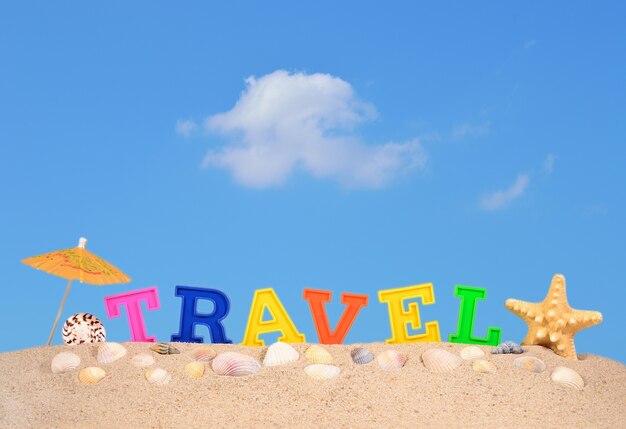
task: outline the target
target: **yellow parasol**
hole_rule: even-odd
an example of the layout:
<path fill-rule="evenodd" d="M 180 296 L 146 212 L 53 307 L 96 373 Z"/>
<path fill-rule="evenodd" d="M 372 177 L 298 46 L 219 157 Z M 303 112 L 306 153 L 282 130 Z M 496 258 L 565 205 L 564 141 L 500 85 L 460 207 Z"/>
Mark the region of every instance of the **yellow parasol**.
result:
<path fill-rule="evenodd" d="M 73 280 L 98 285 L 103 285 L 119 283 L 127 283 L 132 280 L 118 269 L 101 258 L 86 250 L 87 239 L 80 237 L 78 247 L 55 251 L 48 253 L 31 257 L 23 260 L 22 262 L 39 270 L 68 279 L 68 283 L 50 335 L 48 341 L 48 345 L 50 345 L 69 291 Z"/>

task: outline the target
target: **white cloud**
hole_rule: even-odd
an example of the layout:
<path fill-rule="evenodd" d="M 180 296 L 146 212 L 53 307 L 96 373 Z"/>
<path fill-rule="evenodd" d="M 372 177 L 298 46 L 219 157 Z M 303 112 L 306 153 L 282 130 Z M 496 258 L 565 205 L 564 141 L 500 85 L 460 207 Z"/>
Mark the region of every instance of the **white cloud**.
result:
<path fill-rule="evenodd" d="M 189 137 L 195 130 L 197 128 L 197 124 L 192 120 L 178 120 L 176 123 L 176 133 L 185 137 Z"/>
<path fill-rule="evenodd" d="M 554 165 L 555 159 L 556 161 L 556 156 L 552 154 L 548 154 L 544 162 L 544 164 L 543 168 L 545 173 L 550 174 L 553 172 Z"/>
<path fill-rule="evenodd" d="M 513 185 L 502 191 L 497 191 L 482 197 L 480 205 L 483 210 L 492 211 L 502 209 L 506 207 L 514 200 L 522 195 L 527 188 L 530 182 L 530 176 L 527 174 L 520 174 Z"/>
<path fill-rule="evenodd" d="M 465 122 L 461 124 L 454 127 L 452 131 L 452 139 L 459 139 L 470 136 L 475 135 L 484 135 L 490 133 L 490 123 L 488 122 L 481 124 L 473 124 L 469 122 Z"/>
<path fill-rule="evenodd" d="M 403 173 L 425 166 L 427 157 L 418 139 L 400 143 L 390 142 L 379 145 L 367 145 L 353 130 L 362 122 L 376 118 L 376 110 L 372 105 L 359 100 L 348 82 L 328 74 L 289 73 L 279 70 L 259 78 L 249 77 L 246 81 L 246 87 L 232 110 L 208 117 L 204 123 L 207 130 L 229 136 L 231 141 L 219 149 L 210 151 L 205 157 L 204 165 L 224 168 L 230 171 L 237 182 L 248 187 L 264 188 L 283 184 L 297 169 L 318 178 L 328 178 L 336 180 L 346 186 L 374 188 L 384 186 Z"/>

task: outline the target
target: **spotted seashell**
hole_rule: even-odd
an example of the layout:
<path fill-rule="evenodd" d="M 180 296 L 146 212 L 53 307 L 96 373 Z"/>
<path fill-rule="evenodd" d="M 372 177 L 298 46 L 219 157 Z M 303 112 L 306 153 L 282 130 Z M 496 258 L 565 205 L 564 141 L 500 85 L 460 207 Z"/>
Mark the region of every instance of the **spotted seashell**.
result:
<path fill-rule="evenodd" d="M 318 345 L 312 345 L 306 350 L 305 355 L 309 362 L 313 363 L 322 364 L 331 364 L 333 361 L 331 354 L 324 348 Z"/>
<path fill-rule="evenodd" d="M 473 361 L 472 366 L 473 370 L 480 373 L 495 373 L 496 369 L 495 365 L 491 362 L 487 360 L 483 359 L 477 359 Z"/>
<path fill-rule="evenodd" d="M 336 377 L 340 373 L 340 369 L 337 366 L 325 364 L 311 364 L 304 368 L 305 373 L 310 377 L 317 380 L 327 380 Z"/>
<path fill-rule="evenodd" d="M 73 345 L 78 344 L 89 343 L 104 342 L 106 338 L 106 332 L 103 325 L 98 318 L 91 314 L 87 313 L 76 313 L 65 321 L 62 330 L 62 338 L 65 344 Z"/>
<path fill-rule="evenodd" d="M 483 350 L 476 346 L 468 346 L 464 348 L 459 353 L 462 359 L 467 360 L 471 360 L 480 358 L 484 356 L 485 354 Z"/>
<path fill-rule="evenodd" d="M 55 356 L 52 360 L 51 364 L 51 368 L 52 372 L 56 374 L 68 372 L 77 369 L 80 365 L 81 360 L 79 356 L 73 353 L 69 352 L 61 352 Z"/>
<path fill-rule="evenodd" d="M 158 343 L 151 347 L 151 350 L 156 352 L 157 353 L 162 355 L 179 354 L 180 352 L 179 350 L 169 344 L 165 343 Z"/>
<path fill-rule="evenodd" d="M 408 359 L 407 355 L 399 353 L 394 350 L 387 350 L 377 355 L 376 360 L 380 368 L 387 371 L 398 370 L 403 367 Z"/>
<path fill-rule="evenodd" d="M 529 356 L 524 356 L 516 358 L 513 362 L 516 367 L 528 370 L 530 372 L 539 373 L 543 372 L 546 368 L 546 364 L 541 360 L 535 357 Z"/>
<path fill-rule="evenodd" d="M 145 371 L 145 378 L 152 384 L 160 386 L 167 385 L 171 380 L 171 375 L 165 370 L 161 368 L 151 368 Z"/>
<path fill-rule="evenodd" d="M 299 359 L 299 353 L 290 345 L 286 343 L 282 342 L 276 342 L 268 347 L 268 348 L 263 361 L 264 366 L 269 367 L 277 366 L 286 364 L 294 362 Z"/>
<path fill-rule="evenodd" d="M 369 363 L 375 358 L 369 350 L 365 348 L 359 347 L 352 350 L 351 355 L 353 362 L 360 365 Z"/>
<path fill-rule="evenodd" d="M 454 370 L 460 366 L 463 361 L 459 356 L 442 349 L 427 349 L 422 355 L 422 360 L 425 367 L 432 372 L 441 373 Z"/>
<path fill-rule="evenodd" d="M 212 366 L 213 370 L 217 375 L 232 376 L 242 376 L 253 375 L 259 372 L 260 368 L 260 364 L 253 358 L 246 355 L 234 352 L 226 352 L 218 355 L 213 359 Z"/>
<path fill-rule="evenodd" d="M 192 378 L 196 379 L 200 378 L 204 375 L 205 369 L 204 363 L 202 362 L 195 361 L 187 364 L 184 369 L 186 375 Z"/>
<path fill-rule="evenodd" d="M 118 343 L 110 342 L 106 342 L 99 346 L 97 356 L 97 361 L 102 364 L 109 364 L 114 362 L 126 355 L 127 351 L 125 347 Z"/>
<path fill-rule="evenodd" d="M 203 362 L 207 362 L 214 358 L 215 357 L 217 353 L 210 347 L 206 346 L 203 346 L 199 347 L 193 351 L 193 356 L 196 361 Z"/>
<path fill-rule="evenodd" d="M 578 390 L 582 390 L 584 386 L 584 382 L 581 376 L 575 371 L 569 368 L 560 366 L 553 369 L 551 375 L 551 379 L 555 382 L 564 386 Z"/>
<path fill-rule="evenodd" d="M 81 383 L 86 384 L 95 384 L 102 380 L 106 376 L 106 372 L 102 368 L 96 367 L 86 367 L 80 371 L 78 377 Z"/>
<path fill-rule="evenodd" d="M 134 366 L 141 368 L 143 368 L 151 366 L 155 363 L 155 361 L 154 357 L 148 354 L 140 354 L 135 356 L 134 356 L 131 361 Z"/>
<path fill-rule="evenodd" d="M 524 352 L 520 345 L 512 341 L 508 341 L 503 343 L 502 343 L 496 347 L 492 350 L 492 354 L 520 354 Z"/>

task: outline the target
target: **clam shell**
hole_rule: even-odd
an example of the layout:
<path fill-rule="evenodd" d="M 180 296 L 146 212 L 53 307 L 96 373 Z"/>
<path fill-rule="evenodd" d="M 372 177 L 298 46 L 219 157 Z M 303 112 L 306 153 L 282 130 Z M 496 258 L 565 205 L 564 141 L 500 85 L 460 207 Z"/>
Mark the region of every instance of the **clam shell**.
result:
<path fill-rule="evenodd" d="M 56 374 L 68 372 L 77 369 L 80 365 L 81 360 L 79 356 L 73 353 L 69 352 L 62 352 L 56 355 L 55 355 L 51 362 L 51 368 L 52 372 Z"/>
<path fill-rule="evenodd" d="M 352 350 L 351 355 L 353 362 L 360 365 L 368 363 L 375 359 L 372 354 L 369 350 L 365 348 L 359 347 Z"/>
<path fill-rule="evenodd" d="M 546 368 L 546 364 L 541 360 L 535 357 L 529 356 L 523 356 L 516 358 L 513 362 L 516 367 L 528 370 L 530 372 L 539 373 L 543 372 Z"/>
<path fill-rule="evenodd" d="M 426 368 L 432 372 L 441 373 L 454 370 L 462 364 L 463 360 L 458 356 L 442 349 L 427 349 L 422 355 L 422 360 Z"/>
<path fill-rule="evenodd" d="M 171 375 L 165 370 L 161 368 L 149 368 L 145 373 L 145 378 L 152 384 L 160 386 L 167 385 L 171 380 Z"/>
<path fill-rule="evenodd" d="M 380 368 L 387 371 L 394 370 L 398 370 L 403 367 L 406 362 L 408 358 L 406 354 L 399 353 L 394 350 L 387 350 L 377 355 L 376 360 Z"/>
<path fill-rule="evenodd" d="M 264 366 L 269 367 L 277 366 L 286 364 L 294 362 L 299 359 L 299 353 L 290 345 L 286 343 L 282 342 L 276 342 L 268 347 L 268 348 L 263 361 Z"/>
<path fill-rule="evenodd" d="M 337 366 L 325 364 L 311 364 L 304 368 L 305 373 L 310 377 L 317 380 L 327 380 L 336 377 L 340 373 L 340 369 Z"/>
<path fill-rule="evenodd" d="M 520 354 L 524 352 L 520 345 L 512 341 L 507 341 L 502 343 L 493 349 L 491 353 L 494 354 Z"/>
<path fill-rule="evenodd" d="M 555 382 L 564 386 L 578 390 L 582 390 L 584 386 L 584 381 L 580 375 L 575 371 L 569 368 L 560 366 L 553 369 L 551 375 L 551 379 Z"/>
<path fill-rule="evenodd" d="M 483 359 L 477 359 L 473 361 L 472 366 L 473 370 L 480 373 L 495 373 L 496 369 L 495 365 L 491 362 L 487 360 Z"/>
<path fill-rule="evenodd" d="M 187 364 L 186 365 L 184 369 L 186 375 L 192 378 L 196 379 L 200 378 L 204 375 L 205 369 L 204 363 L 202 362 L 195 361 Z"/>
<path fill-rule="evenodd" d="M 87 313 L 76 313 L 66 320 L 62 329 L 62 338 L 65 344 L 73 345 L 78 344 L 89 343 L 104 342 L 106 338 L 106 332 L 103 325 L 98 318 L 91 314 Z"/>
<path fill-rule="evenodd" d="M 141 368 L 143 368 L 151 366 L 155 363 L 155 361 L 154 357 L 148 354 L 140 354 L 135 356 L 134 356 L 131 361 L 134 366 Z"/>
<path fill-rule="evenodd" d="M 126 355 L 127 351 L 125 347 L 118 343 L 110 342 L 106 342 L 99 346 L 97 356 L 97 361 L 102 364 L 109 364 L 114 362 Z"/>
<path fill-rule="evenodd" d="M 195 360 L 201 362 L 207 362 L 211 360 L 215 357 L 217 353 L 210 347 L 206 346 L 203 346 L 199 347 L 193 351 L 193 355 Z"/>
<path fill-rule="evenodd" d="M 322 364 L 329 364 L 333 362 L 333 359 L 331 355 L 327 350 L 322 347 L 318 345 L 312 345 L 306 350 L 305 355 L 309 361 L 309 362 L 313 363 Z"/>
<path fill-rule="evenodd" d="M 86 367 L 80 371 L 78 377 L 81 383 L 86 384 L 95 384 L 102 380 L 106 376 L 106 372 L 102 368 L 96 367 Z"/>
<path fill-rule="evenodd" d="M 156 352 L 156 353 L 164 355 L 175 354 L 179 354 L 180 352 L 178 349 L 166 343 L 158 343 L 151 347 L 151 350 Z"/>
<path fill-rule="evenodd" d="M 483 350 L 476 346 L 468 346 L 464 348 L 459 353 L 462 359 L 467 360 L 471 360 L 480 358 L 484 356 L 485 354 Z"/>
<path fill-rule="evenodd" d="M 217 375 L 232 376 L 242 376 L 253 375 L 259 372 L 260 368 L 260 364 L 252 357 L 242 354 L 234 352 L 225 352 L 218 355 L 213 359 L 212 366 L 213 370 Z"/>

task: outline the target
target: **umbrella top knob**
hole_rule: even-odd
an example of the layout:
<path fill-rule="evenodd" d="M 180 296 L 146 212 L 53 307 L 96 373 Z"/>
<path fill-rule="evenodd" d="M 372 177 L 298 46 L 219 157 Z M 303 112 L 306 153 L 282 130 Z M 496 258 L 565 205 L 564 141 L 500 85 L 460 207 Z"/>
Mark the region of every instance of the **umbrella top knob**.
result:
<path fill-rule="evenodd" d="M 78 245 L 79 248 L 84 248 L 86 247 L 87 239 L 83 237 L 80 237 Z"/>

